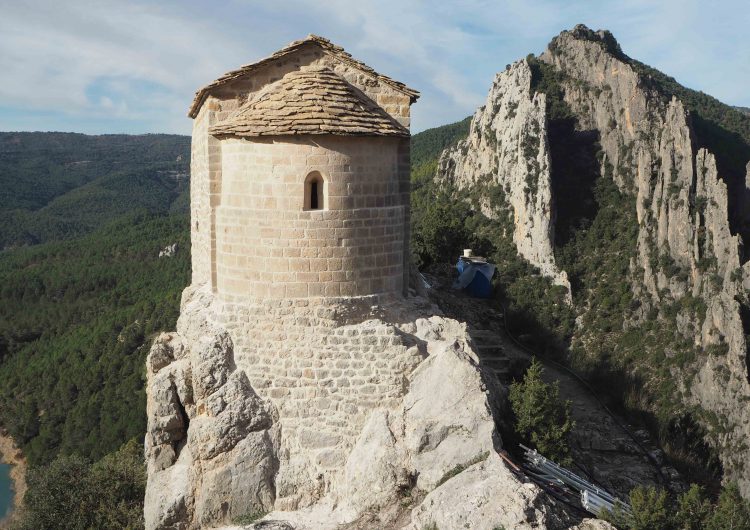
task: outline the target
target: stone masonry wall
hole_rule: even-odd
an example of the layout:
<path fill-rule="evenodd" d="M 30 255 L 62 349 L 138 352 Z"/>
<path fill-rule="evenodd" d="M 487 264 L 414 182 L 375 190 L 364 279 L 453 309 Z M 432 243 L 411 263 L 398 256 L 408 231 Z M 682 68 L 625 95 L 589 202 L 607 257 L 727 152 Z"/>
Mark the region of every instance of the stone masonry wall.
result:
<path fill-rule="evenodd" d="M 194 121 L 191 146 L 191 170 L 190 189 L 191 199 L 190 203 L 191 211 L 191 244 L 192 266 L 192 283 L 196 285 L 208 282 L 211 272 L 211 253 L 209 193 L 208 187 L 209 179 L 208 137 L 209 116 L 210 112 L 204 107 Z"/>
<path fill-rule="evenodd" d="M 355 296 L 379 293 L 399 293 L 403 290 L 405 242 L 405 212 L 408 199 L 399 178 L 399 138 L 324 137 L 293 137 L 251 140 L 229 138 L 221 141 L 222 171 L 222 186 L 220 203 L 216 209 L 216 251 L 217 291 L 220 296 L 237 297 L 292 298 L 330 296 Z M 325 182 L 325 210 L 303 210 L 305 177 L 314 171 L 320 172 Z"/>
<path fill-rule="evenodd" d="M 276 480 L 276 509 L 289 510 L 308 505 L 329 492 L 343 468 L 347 458 L 370 412 L 379 407 L 394 407 L 408 388 L 408 375 L 426 354 L 418 343 L 379 315 L 369 314 L 373 305 L 379 303 L 376 296 L 341 300 L 270 300 L 239 304 L 222 304 L 219 319 L 232 337 L 236 366 L 248 375 L 251 385 L 262 398 L 270 400 L 278 411 L 280 422 L 283 426 L 279 455 L 279 470 Z"/>

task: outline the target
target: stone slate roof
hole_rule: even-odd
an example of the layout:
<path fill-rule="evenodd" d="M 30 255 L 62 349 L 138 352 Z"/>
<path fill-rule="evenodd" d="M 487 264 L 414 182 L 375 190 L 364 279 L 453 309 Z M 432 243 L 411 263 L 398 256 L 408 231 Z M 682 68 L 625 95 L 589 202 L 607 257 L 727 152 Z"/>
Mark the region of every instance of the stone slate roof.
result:
<path fill-rule="evenodd" d="M 328 68 L 309 68 L 288 73 L 281 79 L 267 86 L 254 98 L 226 119 L 210 128 L 210 133 L 214 135 L 229 135 L 241 137 L 323 134 L 377 136 L 409 136 L 409 131 L 359 90 Z"/>
<path fill-rule="evenodd" d="M 270 56 L 257 62 L 245 65 L 236 70 L 230 71 L 204 87 L 197 91 L 188 113 L 188 117 L 195 118 L 203 103 L 212 90 L 232 81 L 245 76 L 277 60 L 295 52 L 306 45 L 317 45 L 325 52 L 335 57 L 341 61 L 369 75 L 402 92 L 411 97 L 411 104 L 419 98 L 419 92 L 405 85 L 377 72 L 365 64 L 355 59 L 341 47 L 334 44 L 322 37 L 310 34 L 307 38 L 293 42 Z"/>

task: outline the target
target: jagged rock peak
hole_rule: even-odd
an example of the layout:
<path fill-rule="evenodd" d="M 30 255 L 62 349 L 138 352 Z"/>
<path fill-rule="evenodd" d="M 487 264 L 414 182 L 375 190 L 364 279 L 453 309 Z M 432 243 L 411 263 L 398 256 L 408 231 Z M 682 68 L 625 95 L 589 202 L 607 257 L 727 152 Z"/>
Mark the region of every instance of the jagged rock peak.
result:
<path fill-rule="evenodd" d="M 684 307 L 674 321 L 674 334 L 695 347 L 690 364 L 671 367 L 671 375 L 681 383 L 677 391 L 683 404 L 696 407 L 709 441 L 719 452 L 726 480 L 736 481 L 744 495 L 750 497 L 750 471 L 744 464 L 748 457 L 745 442 L 750 435 L 750 412 L 743 404 L 750 396 L 746 330 L 750 324 L 749 292 L 750 264 L 744 244 L 750 237 L 750 165 L 745 144 L 735 145 L 733 152 L 742 164 L 729 164 L 722 136 L 706 130 L 704 122 L 722 127 L 716 111 L 721 104 L 679 85 L 675 80 L 625 55 L 611 33 L 580 25 L 559 34 L 539 57 L 517 62 L 496 76 L 485 103 L 475 114 L 468 138 L 442 154 L 436 180 L 451 183 L 474 202 L 474 207 L 512 236 L 518 254 L 559 285 L 567 283 L 555 254 L 557 234 L 565 234 L 571 203 L 594 192 L 593 183 L 611 181 L 618 189 L 622 211 L 634 216 L 623 221 L 621 235 L 637 227 L 637 235 L 620 240 L 632 255 L 627 270 L 618 280 L 635 294 L 632 314 L 622 316 L 626 327 L 656 318 L 671 323 L 673 307 Z M 581 327 L 574 338 L 585 347 L 602 337 Z M 584 290 L 582 302 L 576 301 L 572 309 L 583 316 L 594 306 Z M 721 418 L 721 429 L 714 428 L 712 418 Z"/>
<path fill-rule="evenodd" d="M 484 106 L 479 108 L 473 118 L 468 137 L 443 153 L 440 159 L 437 177 L 439 181 L 452 184 L 458 189 L 480 189 L 479 207 L 486 216 L 493 219 L 507 216 L 508 224 L 512 224 L 512 237 L 520 254 L 556 284 L 565 288 L 570 296 L 570 284 L 566 273 L 557 267 L 553 251 L 554 233 L 554 206 L 552 198 L 549 149 L 547 135 L 547 96 L 532 89 L 533 72 L 527 60 L 521 60 L 496 75 Z"/>
<path fill-rule="evenodd" d="M 554 37 L 548 46 L 548 50 L 553 51 L 558 45 L 564 45 L 565 37 L 592 42 L 600 43 L 601 47 L 614 56 L 622 60 L 630 59 L 625 55 L 616 39 L 610 31 L 602 29 L 595 31 L 582 24 L 578 24 L 571 30 L 564 30 L 556 37 Z"/>

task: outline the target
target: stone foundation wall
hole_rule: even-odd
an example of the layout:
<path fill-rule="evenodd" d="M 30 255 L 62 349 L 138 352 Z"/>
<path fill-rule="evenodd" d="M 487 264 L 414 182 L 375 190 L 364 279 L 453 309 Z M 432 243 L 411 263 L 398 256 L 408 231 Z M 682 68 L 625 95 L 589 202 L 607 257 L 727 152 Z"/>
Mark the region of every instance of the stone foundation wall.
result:
<path fill-rule="evenodd" d="M 222 179 L 220 204 L 216 208 L 216 287 L 220 296 L 244 296 L 270 298 L 289 298 L 359 296 L 381 293 L 401 293 L 404 285 L 404 265 L 408 241 L 408 183 L 402 182 L 402 140 L 397 138 L 369 138 L 325 136 L 301 138 L 226 139 L 221 142 Z M 304 210 L 305 179 L 313 171 L 320 173 L 324 181 L 325 210 Z"/>
<path fill-rule="evenodd" d="M 270 400 L 276 408 L 282 425 L 279 473 L 276 479 L 276 509 L 294 509 L 311 503 L 326 493 L 339 474 L 369 414 L 376 408 L 396 406 L 408 387 L 408 376 L 426 354 L 412 336 L 405 334 L 395 326 L 368 313 L 378 297 L 350 299 L 344 304 L 333 301 L 260 301 L 255 303 L 223 304 L 219 319 L 232 338 L 236 366 L 247 374 L 251 385 L 262 398 Z"/>

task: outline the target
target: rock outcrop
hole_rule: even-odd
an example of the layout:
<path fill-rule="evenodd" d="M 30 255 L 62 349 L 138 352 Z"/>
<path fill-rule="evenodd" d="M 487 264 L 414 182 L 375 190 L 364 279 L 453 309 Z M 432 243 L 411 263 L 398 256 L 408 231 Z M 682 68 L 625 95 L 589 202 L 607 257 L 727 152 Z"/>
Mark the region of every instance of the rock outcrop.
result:
<path fill-rule="evenodd" d="M 750 475 L 746 469 L 747 450 L 741 450 L 750 435 L 750 412 L 741 403 L 750 397 L 745 342 L 739 300 L 747 300 L 747 291 L 743 286 L 744 273 L 740 261 L 742 238 L 730 228 L 731 211 L 725 181 L 718 171 L 714 155 L 698 146 L 693 130 L 692 119 L 679 99 L 664 100 L 621 52 L 610 34 L 578 28 L 556 38 L 540 59 L 566 73 L 565 99 L 579 120 L 579 127 L 599 130 L 602 149 L 614 168 L 613 178 L 622 191 L 635 190 L 638 223 L 638 258 L 630 267 L 634 292 L 646 291 L 640 298 L 645 309 L 690 295 L 705 301 L 707 308 L 705 316 L 697 315 L 681 331 L 705 353 L 711 345 L 727 344 L 727 356 L 703 355 L 697 361 L 697 375 L 691 382 L 685 374 L 674 374 L 684 379 L 684 396 L 686 403 L 699 406 L 720 419 L 722 433 L 714 433 L 713 442 L 718 446 L 727 478 L 739 481 L 743 494 L 750 495 Z"/>
<path fill-rule="evenodd" d="M 495 215 L 490 204 L 493 190 L 500 190 L 509 204 L 513 221 L 513 239 L 520 254 L 559 285 L 570 288 L 566 273 L 557 268 L 553 252 L 554 234 L 554 212 L 550 176 L 550 156 L 548 146 L 546 118 L 546 95 L 532 90 L 532 72 L 527 61 L 520 61 L 496 76 L 484 106 L 479 108 L 474 116 L 468 138 L 442 154 L 439 164 L 439 176 L 452 182 L 459 190 L 470 189 L 479 185 L 491 192 L 479 199 L 483 212 L 491 217 Z"/>
<path fill-rule="evenodd" d="M 750 495 L 750 469 L 742 463 L 749 457 L 745 441 L 750 437 L 750 413 L 743 403 L 750 398 L 746 337 L 750 329 L 748 262 L 743 263 L 743 223 L 750 206 L 749 168 L 740 176 L 725 162 L 723 174 L 703 128 L 697 133 L 694 118 L 680 99 L 665 92 L 644 66 L 626 57 L 610 33 L 579 26 L 556 37 L 540 57 L 521 60 L 497 75 L 484 106 L 475 113 L 468 138 L 442 155 L 437 178 L 475 195 L 491 195 L 492 184 L 503 186 L 502 203 L 493 210 L 511 209 L 516 251 L 558 284 L 565 284 L 554 262 L 556 223 L 561 198 L 554 196 L 559 172 L 549 154 L 561 138 L 551 136 L 550 96 L 540 92 L 553 90 L 575 126 L 569 133 L 590 138 L 598 174 L 610 179 L 634 207 L 637 230 L 636 254 L 631 260 L 626 279 L 638 305 L 630 315 L 623 314 L 624 328 L 665 313 L 667 307 L 683 304 L 676 321 L 679 332 L 699 353 L 694 361 L 675 367 L 671 376 L 680 382 L 683 409 L 697 407 L 710 441 L 719 451 L 727 480 L 737 480 L 744 495 Z M 553 80 L 555 86 L 539 86 L 538 76 Z M 486 211 L 486 199 L 477 199 L 477 208 Z M 585 305 L 575 308 L 580 316 L 591 308 Z"/>
<path fill-rule="evenodd" d="M 560 505 L 533 484 L 516 475 L 497 454 L 502 444 L 496 426 L 502 390 L 494 376 L 484 372 L 471 346 L 464 324 L 433 314 L 440 311 L 420 299 L 391 301 L 377 308 L 376 321 L 371 312 L 349 315 L 330 331 L 329 337 L 351 336 L 387 325 L 399 339 L 377 353 L 379 357 L 393 356 L 392 348 L 412 351 L 418 361 L 400 365 L 401 377 L 398 397 L 374 403 L 364 415 L 354 408 L 339 412 L 354 433 L 352 438 L 331 433 L 322 422 L 318 431 L 295 430 L 290 417 L 314 416 L 320 404 L 312 396 L 291 413 L 288 396 L 303 383 L 288 379 L 289 394 L 273 390 L 279 386 L 254 386 L 242 366 L 238 337 L 222 325 L 213 296 L 201 290 L 186 290 L 177 332 L 159 335 L 148 357 L 148 399 L 146 527 L 150 529 L 183 529 L 221 527 L 243 516 L 263 517 L 257 528 L 328 528 L 406 527 L 418 530 L 433 522 L 442 528 L 454 527 L 458 520 L 471 522 L 473 528 L 568 528 L 575 523 Z M 345 455 L 339 466 L 324 461 L 311 487 L 309 478 L 314 464 L 330 453 Z M 346 360 L 368 350 L 365 344 L 348 342 Z M 321 307 L 298 309 L 295 314 L 324 312 Z M 348 378 L 350 385 L 359 385 L 354 371 Z M 367 382 L 354 390 L 366 393 Z M 333 388 L 320 380 L 320 388 Z M 307 345 L 308 356 L 316 349 Z"/>
<path fill-rule="evenodd" d="M 412 524 L 409 530 L 420 530 L 433 524 L 439 528 L 468 528 L 485 530 L 492 530 L 498 527 L 519 529 L 546 528 L 569 528 L 570 521 L 549 505 L 540 496 L 536 486 L 529 483 L 521 483 L 512 474 L 507 466 L 497 454 L 492 454 L 484 461 L 470 467 L 438 488 L 430 492 L 412 514 Z"/>
<path fill-rule="evenodd" d="M 164 333 L 156 339 L 148 358 L 148 427 L 145 446 L 149 477 L 146 498 L 145 521 L 148 528 L 177 528 L 206 527 L 218 521 L 250 513 L 262 513 L 270 510 L 275 500 L 274 478 L 278 468 L 276 445 L 280 435 L 277 413 L 272 403 L 259 397 L 250 385 L 247 375 L 235 367 L 232 340 L 225 331 L 211 323 L 203 305 L 204 297 L 184 305 L 178 333 Z"/>

